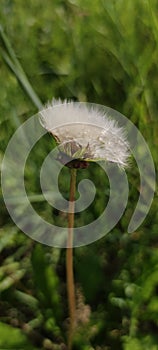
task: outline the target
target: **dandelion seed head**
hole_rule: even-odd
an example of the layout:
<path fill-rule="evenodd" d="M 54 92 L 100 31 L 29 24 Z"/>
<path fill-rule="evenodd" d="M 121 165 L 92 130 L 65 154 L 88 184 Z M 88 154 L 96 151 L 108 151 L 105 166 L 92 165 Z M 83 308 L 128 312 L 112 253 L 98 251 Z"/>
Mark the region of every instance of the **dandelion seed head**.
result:
<path fill-rule="evenodd" d="M 76 158 L 87 161 L 92 161 L 105 160 L 116 163 L 120 166 L 123 167 L 127 166 L 129 155 L 129 145 L 126 137 L 124 128 L 118 126 L 117 122 L 113 119 L 110 118 L 100 110 L 98 106 L 93 106 L 83 103 L 78 103 L 71 101 L 63 101 L 53 99 L 52 103 L 46 105 L 44 109 L 40 111 L 40 121 L 43 127 L 51 133 L 58 143 L 60 151 L 66 154 L 73 159 Z"/>

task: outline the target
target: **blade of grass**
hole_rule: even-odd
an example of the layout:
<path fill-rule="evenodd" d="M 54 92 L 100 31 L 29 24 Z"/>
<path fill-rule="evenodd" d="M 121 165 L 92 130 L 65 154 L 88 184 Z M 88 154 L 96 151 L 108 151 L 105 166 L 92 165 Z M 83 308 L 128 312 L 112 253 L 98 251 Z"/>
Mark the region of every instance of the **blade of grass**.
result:
<path fill-rule="evenodd" d="M 106 51 L 109 51 L 118 61 L 128 76 L 131 77 L 133 76 L 133 67 L 137 72 L 137 66 L 136 61 L 135 61 L 131 51 L 129 51 L 129 42 L 127 39 L 126 34 L 123 28 L 121 28 L 121 24 L 119 20 L 117 15 L 117 11 L 115 7 L 115 4 L 113 4 L 113 14 L 109 9 L 109 7 L 107 3 L 102 0 L 102 5 L 104 9 L 106 16 L 107 16 L 114 36 L 111 38 L 106 37 Z M 118 49 L 118 45 L 117 44 L 118 42 L 123 44 L 124 51 L 123 52 L 121 48 Z M 118 38 L 116 43 L 112 40 Z"/>
<path fill-rule="evenodd" d="M 156 13 L 156 9 L 155 7 L 155 12 L 152 5 L 151 0 L 148 0 L 148 6 L 151 19 L 151 24 L 153 31 L 153 32 L 155 39 L 156 44 L 158 45 L 158 22 L 157 17 L 155 13 Z"/>
<path fill-rule="evenodd" d="M 42 103 L 34 90 L 27 77 L 20 63 L 17 58 L 11 45 L 8 38 L 4 32 L 3 28 L 0 25 L 0 35 L 2 42 L 4 46 L 4 50 L 2 47 L 1 50 L 1 54 L 4 61 L 14 74 L 20 83 L 24 90 L 27 94 L 35 106 L 39 109 L 41 109 L 42 105 Z"/>

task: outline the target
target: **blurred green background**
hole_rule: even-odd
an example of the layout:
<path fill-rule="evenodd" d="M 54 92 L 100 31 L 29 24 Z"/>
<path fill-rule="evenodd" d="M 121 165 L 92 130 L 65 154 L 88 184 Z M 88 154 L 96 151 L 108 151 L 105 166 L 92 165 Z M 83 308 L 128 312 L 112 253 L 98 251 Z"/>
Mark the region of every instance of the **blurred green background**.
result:
<path fill-rule="evenodd" d="M 19 0 L 0 0 L 0 40 L 1 44 L 0 53 L 0 159 L 1 161 L 9 140 L 18 126 L 38 111 L 40 105 L 55 97 L 67 98 L 76 101 L 85 101 L 107 105 L 121 112 L 137 126 L 149 145 L 156 167 L 158 163 L 157 147 L 158 143 L 158 6 L 157 0 L 97 0 L 93 1 L 87 0 L 30 0 L 26 2 Z M 74 341 L 73 349 L 84 350 L 158 350 L 158 211 L 157 192 L 148 216 L 135 233 L 127 234 L 127 227 L 139 196 L 139 173 L 135 163 L 131 168 L 127 170 L 130 189 L 128 205 L 122 218 L 113 231 L 102 239 L 88 246 L 75 249 L 74 256 L 74 264 L 77 300 L 78 326 Z M 65 268 L 65 251 L 47 247 L 33 241 L 21 232 L 12 221 L 7 211 L 1 193 L 0 243 L 0 349 L 22 349 L 26 350 L 47 349 L 66 349 L 68 321 Z M 28 160 L 26 171 L 25 185 L 32 204 L 39 214 L 51 222 L 57 222 L 61 225 L 65 225 L 66 219 L 61 213 L 55 211 L 44 201 L 39 184 L 39 169 L 45 156 L 52 146 L 52 139 L 47 134 L 43 141 L 43 152 L 35 150 Z M 108 194 L 108 181 L 98 166 L 94 165 L 78 174 L 78 180 L 87 177 L 95 182 L 97 189 L 97 198 L 89 210 L 76 218 L 77 224 L 82 225 L 98 216 L 102 211 L 105 204 L 101 193 L 106 185 Z M 61 190 L 67 199 L 69 175 L 68 169 L 64 169 L 61 175 Z"/>

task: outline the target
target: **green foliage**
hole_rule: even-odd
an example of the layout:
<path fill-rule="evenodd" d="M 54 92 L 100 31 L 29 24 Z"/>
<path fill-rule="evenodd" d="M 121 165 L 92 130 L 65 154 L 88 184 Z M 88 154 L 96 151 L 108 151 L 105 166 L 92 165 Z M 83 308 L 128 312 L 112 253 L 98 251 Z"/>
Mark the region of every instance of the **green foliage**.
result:
<path fill-rule="evenodd" d="M 150 349 L 153 350 L 157 350 L 157 346 L 152 338 L 153 337 L 147 336 L 146 336 L 141 339 L 134 338 L 128 339 L 126 343 L 125 344 L 124 349 L 127 350 L 133 350 L 131 349 L 140 350 L 146 350 Z"/>
<path fill-rule="evenodd" d="M 93 1 L 73 0 L 37 1 L 29 0 L 25 3 L 19 0 L 1 0 L 0 9 L 1 18 L 0 37 L 1 46 L 0 51 L 1 78 L 0 91 L 0 158 L 1 162 L 9 140 L 18 126 L 37 111 L 39 107 L 53 97 L 70 98 L 76 101 L 85 101 L 104 104 L 116 109 L 127 116 L 140 130 L 149 145 L 157 168 L 158 125 L 157 121 L 158 99 L 158 4 L 156 0 L 111 1 L 99 0 Z M 131 167 L 127 172 L 130 188 L 128 205 L 123 217 L 115 229 L 104 238 L 88 246 L 76 249 L 74 258 L 75 280 L 79 296 L 77 301 L 78 327 L 74 340 L 74 349 L 91 350 L 104 350 L 158 349 L 158 323 L 158 255 L 157 251 L 158 235 L 158 209 L 157 192 L 148 216 L 140 228 L 130 235 L 125 232 L 139 196 L 139 174 L 136 164 Z M 1 208 L 0 233 L 0 348 L 15 349 L 65 349 L 68 328 L 65 271 L 65 257 L 64 252 L 37 244 L 20 232 L 10 218 L 0 193 Z M 33 206 L 42 217 L 50 222 L 54 222 L 62 226 L 66 226 L 66 216 L 53 209 L 46 203 L 40 189 L 39 169 L 45 157 L 54 145 L 48 134 L 41 140 L 32 151 L 27 161 L 25 175 L 26 191 Z M 78 174 L 78 182 L 86 177 L 94 181 L 97 188 L 96 198 L 90 209 L 76 216 L 76 226 L 83 225 L 98 217 L 104 208 L 105 202 L 102 193 L 104 188 L 108 200 L 109 186 L 107 178 L 103 178 L 103 172 L 94 165 Z M 68 199 L 69 181 L 68 169 L 63 169 L 59 181 L 59 186 L 64 197 Z"/>
<path fill-rule="evenodd" d="M 50 258 L 48 259 L 46 255 L 45 249 L 41 245 L 37 244 L 34 248 L 32 255 L 32 264 L 33 272 L 34 276 L 35 286 L 37 290 L 38 298 L 41 304 L 41 308 L 43 305 L 43 311 L 44 313 L 47 308 L 51 315 L 52 313 L 52 318 L 49 320 L 53 320 L 53 318 L 59 320 L 61 315 L 60 302 L 61 302 L 59 294 L 59 283 L 58 278 L 55 271 L 53 270 L 52 265 L 51 263 L 50 265 Z M 49 325 L 49 322 L 46 323 Z"/>
<path fill-rule="evenodd" d="M 12 327 L 6 324 L 2 323 L 0 323 L 0 332 L 1 336 L 0 341 L 0 346 L 1 350 L 6 349 L 14 349 L 19 350 L 17 349 L 30 350 L 35 350 L 38 348 L 33 347 L 29 341 L 28 341 L 26 336 L 18 329 Z"/>

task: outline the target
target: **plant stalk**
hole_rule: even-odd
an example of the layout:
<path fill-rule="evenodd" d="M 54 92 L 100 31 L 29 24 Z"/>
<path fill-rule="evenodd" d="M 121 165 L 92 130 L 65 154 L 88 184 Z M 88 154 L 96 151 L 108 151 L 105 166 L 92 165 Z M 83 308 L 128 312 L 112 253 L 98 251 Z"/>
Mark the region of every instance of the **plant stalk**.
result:
<path fill-rule="evenodd" d="M 73 265 L 73 239 L 74 217 L 75 200 L 76 186 L 76 169 L 72 168 L 73 169 L 70 169 L 71 174 L 70 185 L 69 206 L 68 219 L 68 237 L 67 241 L 66 258 L 66 264 L 67 284 L 67 288 L 68 302 L 69 312 L 70 322 L 68 338 L 68 350 L 72 350 L 72 344 L 73 336 L 75 325 L 75 290 L 74 282 Z"/>

